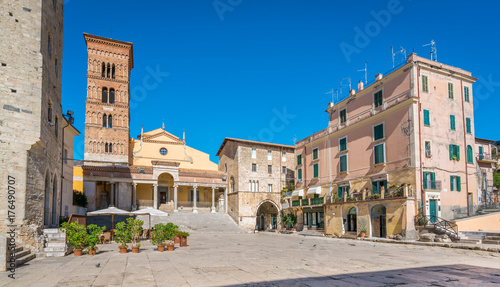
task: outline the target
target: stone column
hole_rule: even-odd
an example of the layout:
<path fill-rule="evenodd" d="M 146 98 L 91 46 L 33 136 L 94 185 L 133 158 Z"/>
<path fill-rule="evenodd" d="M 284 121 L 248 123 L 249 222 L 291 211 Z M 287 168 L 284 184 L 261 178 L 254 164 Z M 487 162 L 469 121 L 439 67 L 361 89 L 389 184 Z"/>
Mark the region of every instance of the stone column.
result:
<path fill-rule="evenodd" d="M 228 200 L 227 187 L 224 187 L 224 209 L 225 213 L 228 213 Z"/>
<path fill-rule="evenodd" d="M 197 187 L 195 184 L 193 187 L 193 213 L 198 213 L 197 208 Z"/>
<path fill-rule="evenodd" d="M 111 188 L 110 197 L 110 207 L 113 207 L 114 205 L 114 183 L 112 182 L 110 182 L 110 190 Z"/>
<path fill-rule="evenodd" d="M 158 184 L 156 183 L 154 183 L 153 196 L 153 207 L 154 209 L 158 209 Z"/>
<path fill-rule="evenodd" d="M 212 189 L 212 202 L 211 213 L 215 213 L 215 188 L 217 188 L 213 186 Z"/>
<path fill-rule="evenodd" d="M 174 184 L 174 212 L 178 212 L 178 185 L 176 184 Z"/>
<path fill-rule="evenodd" d="M 132 209 L 134 212 L 137 208 L 136 197 L 136 191 L 137 183 L 132 183 Z"/>

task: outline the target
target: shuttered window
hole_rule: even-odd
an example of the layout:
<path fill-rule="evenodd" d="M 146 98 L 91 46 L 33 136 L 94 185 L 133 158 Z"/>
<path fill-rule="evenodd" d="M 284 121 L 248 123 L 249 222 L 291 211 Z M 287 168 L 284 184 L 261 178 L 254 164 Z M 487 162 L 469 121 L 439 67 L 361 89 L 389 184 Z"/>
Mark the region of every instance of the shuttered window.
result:
<path fill-rule="evenodd" d="M 466 102 L 470 102 L 470 100 L 469 87 L 465 86 L 464 89 L 464 97 Z"/>
<path fill-rule="evenodd" d="M 383 94 L 382 90 L 377 92 L 374 95 L 374 104 L 375 108 L 376 108 L 382 105 L 383 101 Z"/>
<path fill-rule="evenodd" d="M 300 154 L 298 155 L 297 156 L 297 165 L 301 165 L 302 163 L 302 155 Z"/>
<path fill-rule="evenodd" d="M 467 147 L 467 162 L 469 163 L 473 163 L 473 150 L 471 146 L 469 144 Z"/>
<path fill-rule="evenodd" d="M 448 83 L 448 94 L 450 99 L 454 99 L 453 83 Z"/>
<path fill-rule="evenodd" d="M 460 159 L 460 154 L 459 147 L 458 145 L 450 144 L 449 147 L 450 156 L 450 160 L 455 160 L 459 161 Z"/>
<path fill-rule="evenodd" d="M 381 124 L 374 127 L 374 140 L 378 140 L 384 138 L 384 128 L 383 124 Z"/>
<path fill-rule="evenodd" d="M 450 129 L 452 130 L 456 130 L 455 121 L 455 117 L 454 115 L 450 115 Z"/>
<path fill-rule="evenodd" d="M 314 164 L 313 167 L 313 177 L 316 178 L 319 176 L 319 164 Z"/>
<path fill-rule="evenodd" d="M 430 119 L 429 110 L 425 110 L 423 111 L 424 115 L 424 125 L 426 126 L 430 126 Z"/>
<path fill-rule="evenodd" d="M 422 75 L 422 91 L 425 92 L 429 92 L 428 87 L 428 76 L 424 75 Z"/>
<path fill-rule="evenodd" d="M 339 140 L 339 151 L 343 151 L 347 150 L 347 138 L 343 138 Z"/>
<path fill-rule="evenodd" d="M 471 131 L 471 118 L 466 118 L 466 129 L 467 133 L 469 133 L 470 135 Z"/>
<path fill-rule="evenodd" d="M 383 163 L 385 162 L 384 147 L 384 143 L 377 145 L 374 148 L 374 163 L 376 164 Z"/>
<path fill-rule="evenodd" d="M 302 169 L 298 169 L 298 180 L 301 181 L 302 179 Z"/>
<path fill-rule="evenodd" d="M 346 172 L 347 170 L 347 161 L 348 159 L 347 155 L 342 155 L 340 158 L 340 172 Z"/>

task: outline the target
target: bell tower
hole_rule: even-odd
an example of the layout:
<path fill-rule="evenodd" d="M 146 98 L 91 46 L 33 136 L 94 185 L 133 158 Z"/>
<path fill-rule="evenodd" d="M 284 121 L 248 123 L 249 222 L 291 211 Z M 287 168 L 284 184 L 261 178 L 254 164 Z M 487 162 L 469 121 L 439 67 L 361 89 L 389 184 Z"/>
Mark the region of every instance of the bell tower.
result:
<path fill-rule="evenodd" d="M 84 33 L 88 55 L 87 88 L 85 132 L 85 150 L 84 157 L 86 165 L 98 165 L 129 166 L 129 146 L 130 134 L 129 130 L 130 116 L 129 102 L 130 96 L 130 73 L 133 67 L 133 43 L 125 42 L 92 35 Z"/>

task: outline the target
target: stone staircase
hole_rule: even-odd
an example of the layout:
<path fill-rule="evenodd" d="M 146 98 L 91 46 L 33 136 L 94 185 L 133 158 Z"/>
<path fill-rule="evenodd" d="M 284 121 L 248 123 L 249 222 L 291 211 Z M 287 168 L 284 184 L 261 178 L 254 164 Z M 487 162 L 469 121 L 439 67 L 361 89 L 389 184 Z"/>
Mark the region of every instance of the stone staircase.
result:
<path fill-rule="evenodd" d="M 26 250 L 22 247 L 16 247 L 14 251 L 15 257 L 15 262 L 16 266 L 19 266 L 26 263 L 31 260 L 35 258 L 36 258 L 36 254 L 31 253 L 30 249 Z"/>
<path fill-rule="evenodd" d="M 495 244 L 500 245 L 500 232 L 487 232 L 483 240 L 482 241 L 483 244 Z"/>
<path fill-rule="evenodd" d="M 460 243 L 477 244 L 481 244 L 485 234 L 481 232 L 468 232 L 464 231 L 466 232 L 459 232 L 458 236 L 459 240 Z"/>
<path fill-rule="evenodd" d="M 71 252 L 66 243 L 66 234 L 57 228 L 48 228 L 44 230 L 44 235 L 46 238 L 46 242 L 45 246 L 43 250 L 43 255 L 47 257 L 62 257 Z"/>

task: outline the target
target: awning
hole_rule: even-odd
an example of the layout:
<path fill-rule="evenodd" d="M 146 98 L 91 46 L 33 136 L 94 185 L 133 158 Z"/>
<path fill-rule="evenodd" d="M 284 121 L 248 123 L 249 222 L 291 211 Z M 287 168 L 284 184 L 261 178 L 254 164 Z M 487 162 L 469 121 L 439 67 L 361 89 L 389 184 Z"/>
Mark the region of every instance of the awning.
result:
<path fill-rule="evenodd" d="M 299 189 L 292 192 L 292 197 L 296 196 L 299 197 L 303 197 L 304 195 L 304 191 L 303 189 Z"/>
<path fill-rule="evenodd" d="M 307 194 L 307 195 L 314 194 L 321 194 L 321 186 L 316 186 L 318 187 L 312 187 L 308 189 Z"/>

